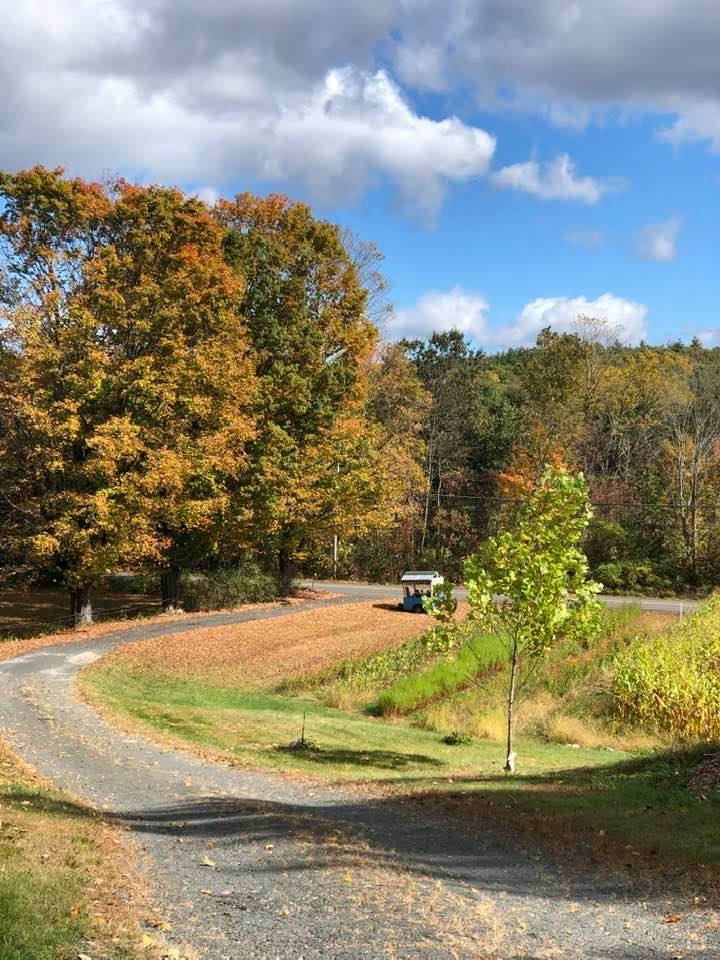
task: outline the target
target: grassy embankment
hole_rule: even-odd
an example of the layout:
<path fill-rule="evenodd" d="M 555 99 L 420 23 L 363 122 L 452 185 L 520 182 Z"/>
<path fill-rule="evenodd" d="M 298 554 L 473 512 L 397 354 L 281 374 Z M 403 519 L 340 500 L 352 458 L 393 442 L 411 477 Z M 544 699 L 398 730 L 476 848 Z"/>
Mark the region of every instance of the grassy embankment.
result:
<path fill-rule="evenodd" d="M 128 960 L 141 956 L 148 958 L 158 954 L 147 950 L 151 939 L 146 935 L 144 944 L 135 918 L 142 896 L 137 879 L 127 877 L 127 854 L 124 841 L 94 813 L 46 787 L 0 743 L 0 957 L 4 960 L 68 960 L 82 953 L 92 956 L 94 960 Z"/>
<path fill-rule="evenodd" d="M 480 636 L 453 662 L 432 660 L 419 639 L 399 636 L 398 625 L 417 631 L 428 623 L 361 604 L 313 614 L 216 630 L 209 636 L 165 638 L 162 642 L 128 647 L 90 669 L 83 677 L 86 691 L 110 710 L 169 738 L 178 738 L 200 749 L 220 750 L 242 764 L 343 781 L 379 781 L 399 792 L 464 793 L 461 806 L 512 814 L 524 808 L 541 822 L 556 818 L 599 836 L 638 846 L 665 858 L 708 863 L 720 862 L 720 792 L 702 802 L 687 790 L 687 778 L 698 758 L 698 750 L 672 751 L 656 732 L 641 729 L 613 718 L 613 662 L 630 643 L 647 644 L 669 627 L 667 618 L 630 609 L 607 614 L 602 636 L 588 649 L 563 643 L 554 649 L 526 699 L 518 745 L 520 775 L 511 779 L 502 775 L 503 751 L 499 742 L 502 688 L 495 640 Z M 444 744 L 444 735 L 453 730 L 473 736 L 471 743 Z M 288 749 L 300 735 L 304 713 L 310 749 Z M 469 666 L 482 663 L 478 685 L 468 681 Z"/>

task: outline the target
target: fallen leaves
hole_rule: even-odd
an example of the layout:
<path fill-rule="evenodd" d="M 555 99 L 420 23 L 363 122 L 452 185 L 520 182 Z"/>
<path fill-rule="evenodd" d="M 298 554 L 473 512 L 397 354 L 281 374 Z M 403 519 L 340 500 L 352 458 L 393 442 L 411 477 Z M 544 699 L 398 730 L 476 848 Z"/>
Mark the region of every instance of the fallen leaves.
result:
<path fill-rule="evenodd" d="M 424 618 L 398 617 L 396 613 L 372 602 L 360 602 L 290 614 L 274 619 L 272 630 L 261 620 L 195 630 L 190 633 L 179 633 L 130 644 L 112 653 L 103 662 L 115 661 L 132 668 L 159 674 L 219 683 L 266 686 L 286 677 L 322 669 L 335 662 L 351 656 L 359 656 L 393 647 L 424 631 L 428 627 Z"/>

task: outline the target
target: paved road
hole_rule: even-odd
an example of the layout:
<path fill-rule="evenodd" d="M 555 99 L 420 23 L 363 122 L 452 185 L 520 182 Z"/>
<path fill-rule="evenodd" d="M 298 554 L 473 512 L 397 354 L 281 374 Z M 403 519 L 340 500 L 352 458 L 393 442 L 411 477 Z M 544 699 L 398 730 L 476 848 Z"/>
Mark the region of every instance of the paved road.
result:
<path fill-rule="evenodd" d="M 306 587 L 313 587 L 319 590 L 335 591 L 360 599 L 394 599 L 399 601 L 401 597 L 400 587 L 396 585 L 371 584 L 345 581 L 326 581 L 304 580 L 301 584 Z M 608 596 L 600 596 L 601 601 L 609 607 L 614 608 L 630 605 L 636 605 L 647 611 L 661 612 L 682 616 L 697 609 L 699 602 L 695 600 L 682 599 L 651 598 L 628 596 Z M 464 589 L 455 589 L 455 596 L 462 600 L 468 596 Z"/>
<path fill-rule="evenodd" d="M 668 885 L 648 886 L 627 869 L 608 875 L 570 854 L 559 861 L 528 841 L 515 838 L 490 821 L 472 827 L 425 813 L 417 806 L 212 763 L 115 731 L 72 694 L 77 671 L 119 644 L 209 624 L 264 619 L 271 630 L 274 618 L 289 611 L 283 607 L 128 627 L 98 639 L 36 651 L 0 665 L 0 728 L 17 752 L 62 788 L 126 823 L 147 855 L 158 900 L 172 928 L 166 935 L 173 943 L 191 943 L 202 960 L 340 960 L 487 958 L 526 960 L 555 957 L 595 960 L 670 960 L 677 957 L 720 958 L 717 929 L 709 929 L 707 913 L 692 911 Z M 668 913 L 688 914 L 684 922 L 667 926 L 660 921 Z M 324 606 L 314 601 L 290 611 Z"/>

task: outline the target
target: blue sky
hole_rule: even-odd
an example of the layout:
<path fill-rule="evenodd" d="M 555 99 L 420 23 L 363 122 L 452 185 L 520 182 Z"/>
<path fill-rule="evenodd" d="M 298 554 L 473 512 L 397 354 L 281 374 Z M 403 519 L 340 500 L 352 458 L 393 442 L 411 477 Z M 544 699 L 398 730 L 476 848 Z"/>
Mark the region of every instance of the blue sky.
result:
<path fill-rule="evenodd" d="M 396 310 L 388 337 L 458 326 L 488 351 L 531 342 L 542 325 L 568 329 L 579 312 L 603 316 L 630 342 L 699 336 L 709 344 L 720 343 L 719 286 L 716 260 L 720 181 L 720 7 L 706 0 L 533 0 L 348 0 L 340 7 L 332 0 L 83 0 L 42 0 L 7 10 L 0 42 L 0 168 L 14 169 L 40 162 L 95 178 L 114 171 L 145 181 L 181 184 L 209 199 L 244 189 L 281 192 L 310 201 L 318 212 L 379 243 Z"/>

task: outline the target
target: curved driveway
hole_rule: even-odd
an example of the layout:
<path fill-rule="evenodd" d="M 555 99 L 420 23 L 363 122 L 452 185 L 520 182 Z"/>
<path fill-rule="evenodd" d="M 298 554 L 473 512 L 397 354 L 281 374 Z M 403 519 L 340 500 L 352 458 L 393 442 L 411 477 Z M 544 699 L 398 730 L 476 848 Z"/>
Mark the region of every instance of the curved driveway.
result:
<path fill-rule="evenodd" d="M 322 601 L 275 608 L 134 625 L 96 639 L 38 650 L 0 665 L 0 728 L 20 756 L 62 788 L 126 824 L 148 856 L 148 868 L 171 942 L 192 945 L 203 960 L 363 960 L 494 956 L 527 960 L 556 957 L 616 960 L 670 960 L 677 957 L 720 957 L 716 936 L 703 912 L 694 913 L 666 892 L 646 886 L 626 871 L 608 875 L 574 857 L 562 862 L 489 821 L 471 827 L 423 812 L 414 805 L 209 762 L 118 732 L 73 696 L 73 681 L 80 669 L 117 645 L 202 626 L 264 619 L 270 631 L 274 617 L 339 601 Z M 667 913 L 688 913 L 683 923 L 667 925 L 660 922 Z"/>

